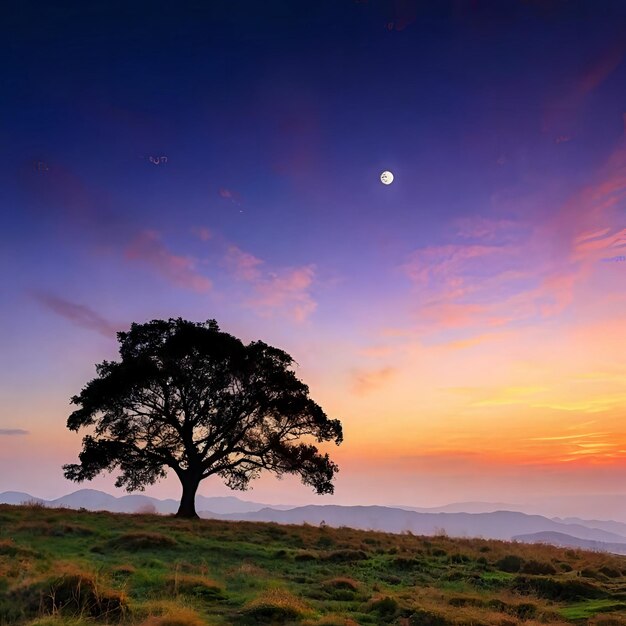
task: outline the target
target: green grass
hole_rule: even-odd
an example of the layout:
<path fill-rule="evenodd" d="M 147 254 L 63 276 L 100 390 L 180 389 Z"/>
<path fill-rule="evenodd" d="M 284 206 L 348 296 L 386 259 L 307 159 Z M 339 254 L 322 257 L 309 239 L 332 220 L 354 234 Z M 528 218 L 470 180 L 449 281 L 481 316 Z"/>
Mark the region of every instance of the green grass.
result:
<path fill-rule="evenodd" d="M 269 624 L 309 626 L 502 626 L 554 624 L 626 625 L 626 558 L 598 553 L 495 541 L 397 535 L 340 528 L 197 520 L 189 521 L 154 515 L 129 515 L 2 505 L 0 509 L 0 626 L 91 626 L 119 624 L 137 626 L 247 626 Z M 584 573 L 605 571 L 612 576 L 590 577 Z M 540 575 L 527 573 L 530 569 L 555 573 Z"/>
<path fill-rule="evenodd" d="M 600 600 L 590 600 L 583 602 L 573 604 L 560 610 L 561 615 L 567 619 L 572 620 L 578 620 L 591 617 L 601 613 L 612 613 L 620 611 L 623 612 L 626 610 L 626 602 L 616 602 L 613 600 L 602 599 Z"/>

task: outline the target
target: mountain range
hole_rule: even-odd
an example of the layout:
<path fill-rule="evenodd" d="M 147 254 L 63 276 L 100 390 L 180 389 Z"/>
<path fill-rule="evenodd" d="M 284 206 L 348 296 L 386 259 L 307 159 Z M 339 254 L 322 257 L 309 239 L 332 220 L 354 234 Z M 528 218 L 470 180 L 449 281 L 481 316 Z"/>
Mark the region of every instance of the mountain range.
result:
<path fill-rule="evenodd" d="M 91 511 L 104 510 L 123 513 L 152 512 L 163 514 L 172 514 L 178 510 L 179 502 L 173 499 L 159 499 L 139 494 L 127 495 L 116 497 L 101 491 L 90 489 L 82 489 L 59 498 L 51 500 L 46 500 L 32 496 L 28 493 L 8 491 L 0 494 L 0 504 L 22 504 L 28 502 L 35 502 L 51 507 L 84 508 Z M 270 505 L 242 500 L 234 496 L 214 497 L 207 497 L 198 495 L 196 499 L 196 507 L 200 510 L 208 510 L 214 513 L 241 513 L 262 510 Z M 284 505 L 271 505 L 278 510 L 291 508 Z"/>
<path fill-rule="evenodd" d="M 608 552 L 619 554 L 626 555 L 626 544 L 622 543 L 611 543 L 582 539 L 558 532 L 541 532 L 524 535 L 514 536 L 512 540 L 527 543 L 544 543 L 563 547 L 578 548 L 595 551 Z"/>
<path fill-rule="evenodd" d="M 498 510 L 498 506 L 507 507 L 502 503 L 455 503 L 438 508 L 319 505 L 292 507 L 285 505 L 269 505 L 240 499 L 232 496 L 218 497 L 198 496 L 195 501 L 200 517 L 230 520 L 274 522 L 284 524 L 324 524 L 337 527 L 341 526 L 398 533 L 407 532 L 423 535 L 445 534 L 458 537 L 481 537 L 494 539 L 543 542 L 626 554 L 626 523 L 610 520 L 587 520 L 580 518 L 554 518 L 526 513 L 518 510 Z M 21 492 L 5 492 L 0 494 L 0 503 L 15 504 L 34 502 L 51 507 L 83 508 L 89 510 L 104 510 L 122 513 L 148 513 L 171 514 L 176 512 L 179 502 L 171 498 L 163 500 L 143 495 L 126 495 L 118 497 L 94 489 L 83 489 L 53 500 L 46 500 Z"/>

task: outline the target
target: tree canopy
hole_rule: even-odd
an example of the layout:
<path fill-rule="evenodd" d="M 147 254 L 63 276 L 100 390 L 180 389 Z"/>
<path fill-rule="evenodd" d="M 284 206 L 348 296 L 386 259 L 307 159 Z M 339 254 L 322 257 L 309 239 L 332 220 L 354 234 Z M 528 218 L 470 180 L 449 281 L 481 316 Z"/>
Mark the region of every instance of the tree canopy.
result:
<path fill-rule="evenodd" d="M 103 471 L 120 470 L 115 485 L 131 491 L 140 490 L 166 476 L 168 470 L 174 471 L 182 483 L 182 496 L 178 516 L 195 517 L 195 495 L 200 481 L 216 474 L 232 489 L 244 490 L 265 469 L 277 475 L 294 474 L 320 494 L 334 493 L 333 480 L 339 469 L 326 452 L 322 454 L 314 444 L 325 442 L 341 443 L 343 436 L 340 420 L 328 418 L 322 408 L 310 398 L 308 387 L 297 378 L 293 370 L 294 360 L 290 355 L 261 341 L 246 343 L 220 329 L 214 319 L 201 324 L 178 318 L 131 325 L 130 331 L 117 333 L 121 361 L 104 361 L 96 366 L 97 375 L 70 401 L 79 407 L 67 419 L 69 430 L 90 429 L 83 439 L 78 464 L 68 464 L 63 467 L 66 478 L 79 482 L 92 479 Z"/>

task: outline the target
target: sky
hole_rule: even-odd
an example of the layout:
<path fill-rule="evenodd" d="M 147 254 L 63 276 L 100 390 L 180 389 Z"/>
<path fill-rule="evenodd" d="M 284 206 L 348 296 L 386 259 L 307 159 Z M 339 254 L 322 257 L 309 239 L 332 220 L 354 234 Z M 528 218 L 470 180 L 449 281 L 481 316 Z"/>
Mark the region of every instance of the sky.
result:
<path fill-rule="evenodd" d="M 2 8 L 0 136 L 0 488 L 54 498 L 84 486 L 115 492 L 110 474 L 81 486 L 64 480 L 61 465 L 77 461 L 81 437 L 65 428 L 72 397 L 95 375 L 95 363 L 117 357 L 116 333 L 132 323 L 179 316 L 196 322 L 216 318 L 221 328 L 248 341 L 260 339 L 290 352 L 315 401 L 344 425 L 344 443 L 327 450 L 340 467 L 334 496 L 318 496 L 296 480 L 262 477 L 243 498 L 272 503 L 400 504 L 429 507 L 464 500 L 523 502 L 542 495 L 626 493 L 626 3 L 544 0 L 463 1 L 371 0 L 45 3 L 25 1 Z M 178 497 L 180 489 L 174 476 L 146 490 L 157 497 Z M 229 494 L 217 478 L 200 485 L 203 495 Z M 394 172 L 394 183 L 383 186 L 379 177 L 383 170 Z"/>

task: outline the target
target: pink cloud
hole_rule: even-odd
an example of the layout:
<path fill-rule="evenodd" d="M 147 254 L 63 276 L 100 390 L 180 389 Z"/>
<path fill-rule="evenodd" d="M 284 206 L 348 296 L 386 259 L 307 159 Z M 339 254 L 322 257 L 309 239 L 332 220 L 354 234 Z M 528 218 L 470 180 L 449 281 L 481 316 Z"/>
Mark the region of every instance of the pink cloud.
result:
<path fill-rule="evenodd" d="M 114 324 L 89 307 L 85 305 L 75 303 L 49 293 L 41 292 L 35 292 L 33 295 L 35 299 L 47 309 L 81 327 L 96 331 L 107 337 L 115 337 L 115 334 L 118 329 Z"/>
<path fill-rule="evenodd" d="M 378 389 L 385 384 L 395 376 L 397 372 L 396 368 L 390 367 L 385 367 L 372 370 L 358 370 L 353 373 L 352 389 L 355 394 L 360 395 L 364 395 Z"/>
<path fill-rule="evenodd" d="M 236 246 L 232 245 L 228 247 L 225 261 L 226 265 L 232 270 L 237 279 L 248 281 L 257 281 L 261 276 L 261 272 L 259 268 L 264 262 L 251 254 L 245 252 Z"/>
<path fill-rule="evenodd" d="M 210 280 L 196 271 L 194 262 L 191 258 L 176 255 L 170 252 L 162 241 L 158 233 L 150 230 L 142 231 L 130 244 L 125 251 L 126 258 L 133 261 L 138 261 L 150 267 L 173 284 L 179 287 L 202 293 L 211 289 L 212 285 Z"/>
<path fill-rule="evenodd" d="M 314 283 L 315 269 L 313 265 L 291 268 L 283 268 L 273 272 L 263 270 L 264 261 L 234 245 L 229 245 L 223 262 L 237 280 L 243 281 L 251 285 L 254 295 L 248 299 L 248 305 L 255 309 L 258 314 L 266 316 L 280 311 L 299 323 L 305 320 L 316 310 L 317 304 L 309 291 Z"/>
<path fill-rule="evenodd" d="M 313 299 L 309 291 L 314 279 L 314 266 L 306 266 L 298 268 L 283 270 L 279 273 L 275 273 L 266 278 L 257 280 L 254 285 L 258 296 L 251 300 L 251 304 L 262 314 L 266 314 L 278 309 L 284 309 L 296 322 L 302 322 L 316 309 L 317 304 Z"/>
<path fill-rule="evenodd" d="M 416 330 L 422 335 L 449 329 L 471 329 L 475 332 L 484 332 L 489 328 L 533 319 L 539 320 L 558 316 L 593 290 L 591 277 L 599 267 L 598 261 L 607 254 L 622 252 L 626 246 L 626 230 L 621 209 L 626 202 L 626 147 L 620 147 L 599 172 L 594 183 L 573 192 L 567 201 L 555 210 L 547 211 L 544 219 L 535 219 L 533 228 L 520 221 L 489 219 L 478 216 L 453 222 L 455 240 L 418 249 L 409 255 L 402 268 L 414 286 Z M 600 293 L 593 298 L 608 297 Z"/>

